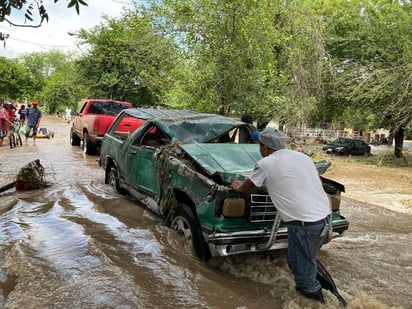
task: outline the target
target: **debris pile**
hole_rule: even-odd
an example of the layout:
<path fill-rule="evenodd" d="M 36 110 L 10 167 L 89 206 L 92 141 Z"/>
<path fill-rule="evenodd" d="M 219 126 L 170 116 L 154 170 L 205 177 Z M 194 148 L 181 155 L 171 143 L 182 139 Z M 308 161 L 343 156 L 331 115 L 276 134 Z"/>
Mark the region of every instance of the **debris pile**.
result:
<path fill-rule="evenodd" d="M 15 185 L 16 190 L 33 190 L 41 188 L 45 185 L 44 180 L 44 168 L 41 164 L 39 159 L 32 161 L 20 169 L 17 175 Z"/>
<path fill-rule="evenodd" d="M 46 183 L 44 180 L 44 168 L 41 164 L 39 159 L 30 162 L 21 168 L 13 181 L 4 185 L 0 187 L 0 192 L 8 190 L 14 187 L 17 191 L 28 190 L 32 190 L 39 189 L 48 185 Z"/>

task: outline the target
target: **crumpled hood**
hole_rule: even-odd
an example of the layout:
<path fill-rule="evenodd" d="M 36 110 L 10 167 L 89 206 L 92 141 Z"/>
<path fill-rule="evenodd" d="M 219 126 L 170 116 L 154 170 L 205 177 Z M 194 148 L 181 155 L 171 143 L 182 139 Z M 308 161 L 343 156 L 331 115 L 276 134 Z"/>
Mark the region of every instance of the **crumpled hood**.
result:
<path fill-rule="evenodd" d="M 258 144 L 233 144 L 229 143 L 225 144 L 220 144 L 209 143 L 205 144 L 184 144 L 179 146 L 208 173 L 206 174 L 213 175 L 217 173 L 227 174 L 225 173 L 236 174 L 250 174 L 256 164 L 256 162 L 262 158 L 260 153 Z"/>
<path fill-rule="evenodd" d="M 183 144 L 179 146 L 195 161 L 200 165 L 209 176 L 220 174 L 219 175 L 228 182 L 232 181 L 234 176 L 237 175 L 247 176 L 251 174 L 258 160 L 262 158 L 260 153 L 258 144 L 238 144 L 226 143 L 228 144 L 211 143 L 199 144 Z M 330 161 L 323 160 L 314 163 L 320 175 L 326 172 L 330 165 Z"/>

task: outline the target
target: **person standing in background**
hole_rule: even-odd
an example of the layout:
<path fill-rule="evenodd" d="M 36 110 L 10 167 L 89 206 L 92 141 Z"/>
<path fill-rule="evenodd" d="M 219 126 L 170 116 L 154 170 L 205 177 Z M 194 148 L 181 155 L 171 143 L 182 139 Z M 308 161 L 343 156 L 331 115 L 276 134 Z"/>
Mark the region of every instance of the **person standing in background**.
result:
<path fill-rule="evenodd" d="M 16 108 L 15 107 L 12 103 L 6 101 L 6 104 L 7 102 L 10 108 L 8 112 L 9 112 L 9 121 L 13 123 L 14 122 L 15 112 Z"/>
<path fill-rule="evenodd" d="M 10 127 L 14 125 L 13 124 L 9 119 L 10 115 L 9 111 L 11 110 L 11 104 L 8 103 L 10 102 L 5 102 L 0 110 L 0 147 L 3 145 L 4 137 L 6 137 L 8 134 Z"/>
<path fill-rule="evenodd" d="M 65 113 L 65 117 L 68 124 L 70 123 L 71 119 L 71 110 L 68 106 L 68 108 L 66 108 Z"/>
<path fill-rule="evenodd" d="M 27 110 L 25 106 L 26 105 L 21 105 L 19 110 L 18 112 L 20 119 L 20 123 L 23 124 L 24 124 L 24 123 L 26 119 L 27 114 Z"/>
<path fill-rule="evenodd" d="M 32 103 L 32 107 L 27 109 L 27 131 L 25 137 L 26 135 L 26 142 L 32 131 L 33 140 L 34 139 L 35 141 L 36 137 L 37 131 L 39 127 L 41 118 L 42 118 L 42 114 L 38 107 L 39 102 L 37 101 L 33 101 Z"/>
<path fill-rule="evenodd" d="M 251 115 L 246 113 L 244 113 L 243 115 L 242 113 L 241 120 L 241 121 L 249 124 L 253 124 L 253 119 Z"/>

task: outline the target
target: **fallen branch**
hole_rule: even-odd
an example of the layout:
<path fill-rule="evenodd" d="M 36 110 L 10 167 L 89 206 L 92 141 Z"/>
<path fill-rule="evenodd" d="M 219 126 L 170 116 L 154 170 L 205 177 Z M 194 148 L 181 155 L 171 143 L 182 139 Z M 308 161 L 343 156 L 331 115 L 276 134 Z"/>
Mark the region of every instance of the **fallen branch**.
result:
<path fill-rule="evenodd" d="M 9 183 L 5 185 L 4 184 L 1 188 L 0 186 L 0 193 L 8 190 L 14 187 L 16 182 L 17 181 L 14 181 Z"/>

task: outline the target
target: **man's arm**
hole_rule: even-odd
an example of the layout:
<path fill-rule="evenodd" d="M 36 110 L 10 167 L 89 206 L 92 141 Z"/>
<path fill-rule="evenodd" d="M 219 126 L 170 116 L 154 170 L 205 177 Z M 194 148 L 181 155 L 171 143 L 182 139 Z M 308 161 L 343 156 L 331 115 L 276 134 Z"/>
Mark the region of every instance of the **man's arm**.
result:
<path fill-rule="evenodd" d="M 42 114 L 40 111 L 39 116 L 37 121 L 36 128 L 38 128 L 39 127 L 42 116 Z"/>
<path fill-rule="evenodd" d="M 256 187 L 252 181 L 248 178 L 243 181 L 237 180 L 233 181 L 232 186 L 235 191 L 242 192 L 246 192 L 251 190 Z"/>

